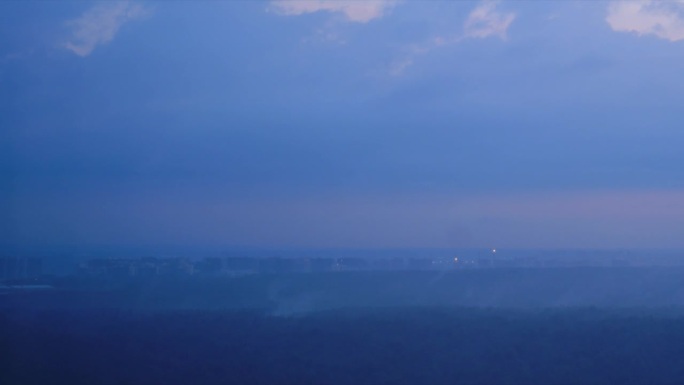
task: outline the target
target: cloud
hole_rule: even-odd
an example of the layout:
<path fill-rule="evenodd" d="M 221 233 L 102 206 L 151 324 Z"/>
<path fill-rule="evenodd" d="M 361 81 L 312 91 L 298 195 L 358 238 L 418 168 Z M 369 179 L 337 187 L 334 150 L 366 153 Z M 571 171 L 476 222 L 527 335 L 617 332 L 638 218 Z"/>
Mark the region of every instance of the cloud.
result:
<path fill-rule="evenodd" d="M 505 40 L 507 37 L 507 31 L 510 26 L 516 17 L 514 13 L 504 13 L 497 11 L 496 2 L 485 2 L 474 9 L 469 15 L 464 25 L 464 36 L 471 38 L 486 38 L 491 36 L 495 36 Z"/>
<path fill-rule="evenodd" d="M 387 10 L 394 6 L 398 2 L 395 0 L 292 0 L 277 0 L 270 3 L 272 9 L 279 14 L 291 16 L 299 15 L 324 11 L 334 13 L 342 13 L 349 22 L 365 23 L 383 16 Z"/>
<path fill-rule="evenodd" d="M 399 76 L 403 74 L 405 70 L 413 65 L 415 60 L 410 56 L 405 58 L 395 61 L 390 65 L 389 71 L 390 75 L 395 76 Z M 418 55 L 415 52 L 414 55 Z"/>
<path fill-rule="evenodd" d="M 507 33 L 508 29 L 517 16 L 511 12 L 505 13 L 497 10 L 497 3 L 488 1 L 482 3 L 470 12 L 463 25 L 463 33 L 453 36 L 436 36 L 421 44 L 413 44 L 404 48 L 408 55 L 403 58 L 392 63 L 389 70 L 390 75 L 395 76 L 399 76 L 403 74 L 405 70 L 412 66 L 418 56 L 425 55 L 434 50 L 441 47 L 457 44 L 467 39 L 477 38 L 482 39 L 490 37 L 497 37 L 503 40 L 507 40 Z"/>
<path fill-rule="evenodd" d="M 95 48 L 100 45 L 106 44 L 113 40 L 122 25 L 130 21 L 141 18 L 149 14 L 149 11 L 141 5 L 126 1 L 117 1 L 98 4 L 83 13 L 79 18 L 68 21 L 67 24 L 71 29 L 71 35 L 67 41 L 62 46 L 77 55 L 83 57 L 90 55 Z"/>
<path fill-rule="evenodd" d="M 660 38 L 672 41 L 684 40 L 684 1 L 680 0 L 676 1 L 666 1 L 647 0 L 643 1 L 614 1 L 609 4 L 606 21 L 614 31 L 621 32 L 631 32 L 641 35 L 654 35 Z"/>
<path fill-rule="evenodd" d="M 325 43 L 327 44 L 332 43 L 342 45 L 346 44 L 347 42 L 344 36 L 337 31 L 333 26 L 329 25 L 322 28 L 319 28 L 314 31 L 312 35 L 303 39 L 303 42 L 308 43 Z"/>

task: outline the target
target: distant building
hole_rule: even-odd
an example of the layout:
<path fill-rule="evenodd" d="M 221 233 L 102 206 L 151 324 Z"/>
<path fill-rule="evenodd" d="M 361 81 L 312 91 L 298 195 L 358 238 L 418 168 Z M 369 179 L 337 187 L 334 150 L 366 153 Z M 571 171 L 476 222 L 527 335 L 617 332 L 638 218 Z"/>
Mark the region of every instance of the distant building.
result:
<path fill-rule="evenodd" d="M 404 270 L 407 266 L 406 260 L 403 258 L 375 258 L 370 261 L 370 265 L 373 270 Z"/>
<path fill-rule="evenodd" d="M 194 272 L 204 274 L 218 274 L 222 272 L 223 266 L 223 259 L 216 257 L 211 257 L 209 258 L 205 258 L 195 264 L 194 268 Z"/>
<path fill-rule="evenodd" d="M 125 277 L 134 275 L 136 271 L 135 266 L 136 260 L 123 258 L 112 258 L 110 259 L 92 259 L 86 262 L 83 268 L 84 272 L 91 275 L 114 277 Z"/>
<path fill-rule="evenodd" d="M 433 268 L 433 261 L 432 259 L 424 258 L 410 258 L 407 262 L 408 268 L 411 270 L 428 270 Z"/>
<path fill-rule="evenodd" d="M 345 258 L 338 258 L 336 261 L 336 268 L 342 271 L 359 270 L 363 270 L 368 268 L 368 263 L 366 259 L 360 258 L 347 257 Z"/>
<path fill-rule="evenodd" d="M 329 258 L 310 258 L 309 261 L 309 271 L 315 272 L 319 272 L 334 271 L 336 264 L 336 260 Z"/>
<path fill-rule="evenodd" d="M 112 278 L 141 277 L 139 278 L 158 276 L 177 276 L 192 275 L 194 272 L 194 266 L 192 262 L 184 258 L 100 258 L 96 259 L 92 259 L 81 265 L 81 272 L 86 275 L 108 277 Z"/>
<path fill-rule="evenodd" d="M 0 257 L 0 279 L 6 280 L 29 279 L 37 278 L 41 277 L 43 272 L 42 269 L 43 268 L 42 259 L 30 257 L 29 258 L 21 257 Z"/>
<path fill-rule="evenodd" d="M 259 269 L 259 262 L 256 258 L 246 257 L 227 257 L 229 258 L 224 258 L 223 263 L 224 268 L 227 272 L 232 273 L 246 274 L 247 273 L 256 273 Z"/>
<path fill-rule="evenodd" d="M 259 271 L 265 273 L 282 273 L 293 272 L 297 271 L 298 264 L 296 260 L 291 258 L 271 257 L 259 259 Z"/>
<path fill-rule="evenodd" d="M 194 274 L 195 270 L 195 265 L 189 260 L 185 258 L 160 258 L 159 261 L 159 266 L 158 270 L 160 275 L 173 276 L 183 276 L 190 275 Z"/>

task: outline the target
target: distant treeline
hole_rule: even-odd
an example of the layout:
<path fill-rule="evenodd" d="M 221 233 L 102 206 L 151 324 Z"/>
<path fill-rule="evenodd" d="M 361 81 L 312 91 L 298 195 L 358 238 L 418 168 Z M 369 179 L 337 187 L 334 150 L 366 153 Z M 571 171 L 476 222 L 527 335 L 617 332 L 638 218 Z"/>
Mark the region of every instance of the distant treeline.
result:
<path fill-rule="evenodd" d="M 123 309 L 181 310 L 186 309 L 257 309 L 281 315 L 297 314 L 352 307 L 408 306 L 452 306 L 530 308 L 591 306 L 602 307 L 655 307 L 684 306 L 684 268 L 668 267 L 607 267 L 603 268 L 524 269 L 512 268 L 488 269 L 466 269 L 447 271 L 362 271 L 307 273 L 276 273 L 233 276 L 213 275 L 199 275 L 175 277 L 157 276 L 151 278 L 133 277 L 118 279 L 96 276 L 63 277 L 52 281 L 52 289 L 12 287 L 0 287 L 0 308 L 86 308 L 107 306 Z"/>

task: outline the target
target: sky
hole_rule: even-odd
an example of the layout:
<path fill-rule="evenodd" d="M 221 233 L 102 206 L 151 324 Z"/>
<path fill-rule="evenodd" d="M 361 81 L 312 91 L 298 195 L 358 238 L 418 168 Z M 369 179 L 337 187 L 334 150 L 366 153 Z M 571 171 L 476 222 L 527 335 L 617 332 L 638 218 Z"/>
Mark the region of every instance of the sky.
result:
<path fill-rule="evenodd" d="M 140 245 L 293 248 L 684 248 L 684 136 L 681 97 L 684 86 L 684 1 L 396 1 L 392 0 L 178 1 L 0 1 L 0 246 Z"/>

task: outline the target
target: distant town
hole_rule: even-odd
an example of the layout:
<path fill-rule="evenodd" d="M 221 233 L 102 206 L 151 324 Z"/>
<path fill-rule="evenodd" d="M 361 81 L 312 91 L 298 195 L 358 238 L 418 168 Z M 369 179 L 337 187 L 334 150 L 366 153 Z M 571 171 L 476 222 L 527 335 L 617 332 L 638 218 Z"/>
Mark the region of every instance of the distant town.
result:
<path fill-rule="evenodd" d="M 196 258 L 186 257 L 104 257 L 82 258 L 61 269 L 61 273 L 56 272 L 51 258 L 6 256 L 0 257 L 0 285 L 40 283 L 53 276 L 121 278 L 180 277 L 186 276 L 207 275 L 232 277 L 255 274 L 336 272 L 361 271 L 442 271 L 464 269 L 518 268 L 563 268 L 589 266 L 595 267 L 681 266 L 684 262 L 679 254 L 660 255 L 617 253 L 590 254 L 572 253 L 552 253 L 548 255 L 503 255 L 494 249 L 485 252 L 473 253 L 465 256 L 439 257 L 276 257 L 235 256 L 223 257 L 216 256 Z"/>

